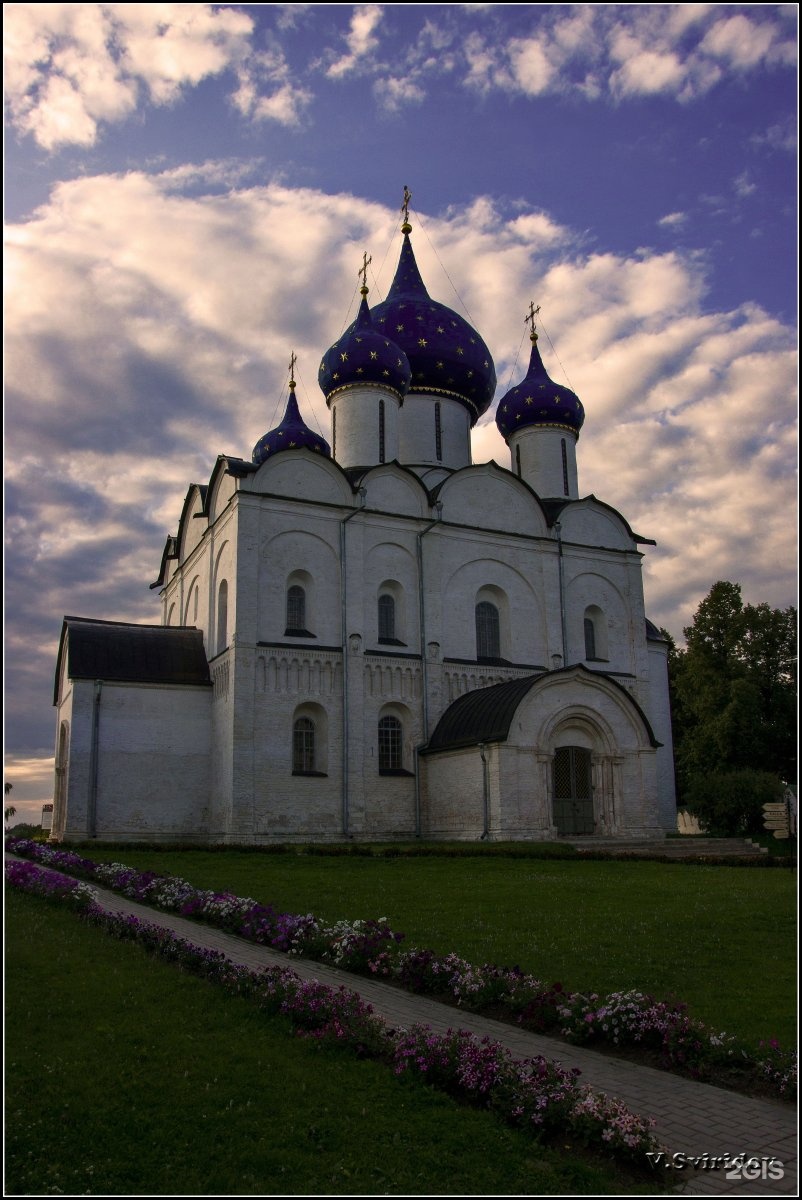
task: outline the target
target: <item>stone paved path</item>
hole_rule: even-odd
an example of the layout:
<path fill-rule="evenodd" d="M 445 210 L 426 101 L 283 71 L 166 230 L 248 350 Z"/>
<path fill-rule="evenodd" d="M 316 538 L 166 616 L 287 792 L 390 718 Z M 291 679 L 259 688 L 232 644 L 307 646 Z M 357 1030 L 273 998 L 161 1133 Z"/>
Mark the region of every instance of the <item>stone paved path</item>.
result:
<path fill-rule="evenodd" d="M 108 890 L 97 888 L 100 904 L 109 911 L 130 914 L 169 929 L 192 943 L 223 951 L 233 962 L 255 968 L 278 964 L 288 966 L 300 976 L 356 991 L 392 1026 L 407 1026 L 422 1021 L 439 1031 L 457 1027 L 498 1040 L 519 1058 L 540 1055 L 559 1061 L 566 1068 L 579 1067 L 582 1081 L 624 1101 L 633 1112 L 655 1118 L 658 1137 L 672 1153 L 691 1157 L 748 1155 L 760 1160 L 776 1159 L 782 1164 L 783 1178 L 731 1179 L 723 1167 L 714 1170 L 674 1169 L 671 1174 L 677 1180 L 672 1189 L 686 1195 L 721 1194 L 744 1196 L 797 1195 L 797 1119 L 792 1108 L 770 1101 L 752 1099 L 726 1090 L 611 1057 L 461 1011 L 438 1002 L 322 964 L 296 959 L 193 921 L 137 904 Z"/>

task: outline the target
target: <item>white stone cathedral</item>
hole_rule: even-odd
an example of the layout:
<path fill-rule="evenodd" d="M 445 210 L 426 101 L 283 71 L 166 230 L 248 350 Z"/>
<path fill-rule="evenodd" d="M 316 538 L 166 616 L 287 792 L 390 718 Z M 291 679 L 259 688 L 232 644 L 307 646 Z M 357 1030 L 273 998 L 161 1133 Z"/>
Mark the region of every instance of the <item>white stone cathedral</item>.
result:
<path fill-rule="evenodd" d="M 470 431 L 493 401 L 496 379 L 492 356 L 479 334 L 460 316 L 428 295 L 416 264 L 405 214 L 400 262 L 387 299 L 370 311 L 365 268 L 358 319 L 323 356 L 318 377 L 331 413 L 331 447 L 303 423 L 294 394 L 293 370 L 283 422 L 257 441 L 251 460 L 220 455 L 208 483 L 189 486 L 176 535 L 168 537 L 160 568 L 161 625 L 138 625 L 65 616 L 56 671 L 57 737 L 53 838 L 247 843 L 338 840 L 659 837 L 676 827 L 666 642 L 645 616 L 641 565 L 643 538 L 607 503 L 579 494 L 575 449 L 585 414 L 576 394 L 551 380 L 541 363 L 533 311 L 529 371 L 498 403 L 496 420 L 511 452 L 510 468 L 472 464 Z"/>

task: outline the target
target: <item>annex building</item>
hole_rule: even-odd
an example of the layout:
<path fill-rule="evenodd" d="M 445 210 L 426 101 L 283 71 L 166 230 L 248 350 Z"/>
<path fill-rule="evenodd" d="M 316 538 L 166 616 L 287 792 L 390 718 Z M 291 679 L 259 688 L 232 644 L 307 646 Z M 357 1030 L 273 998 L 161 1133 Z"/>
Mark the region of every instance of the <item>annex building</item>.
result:
<path fill-rule="evenodd" d="M 331 446 L 305 424 L 296 401 L 292 356 L 287 408 L 281 423 L 258 440 L 250 459 L 220 455 L 207 482 L 190 485 L 175 535 L 167 539 L 157 581 L 161 623 L 141 625 L 65 616 L 54 683 L 57 726 L 53 838 L 241 842 L 438 838 L 549 839 L 577 835 L 659 837 L 676 826 L 666 643 L 644 611 L 641 538 L 621 514 L 594 496 L 580 497 L 575 450 L 585 413 L 575 393 L 550 379 L 540 356 L 533 309 L 528 372 L 497 402 L 496 421 L 510 449 L 510 466 L 471 463 L 471 429 L 495 399 L 496 375 L 489 348 L 464 318 L 430 296 L 417 268 L 406 215 L 398 269 L 387 299 L 370 310 L 365 268 L 359 317 L 322 356 L 318 378 L 331 414 Z"/>

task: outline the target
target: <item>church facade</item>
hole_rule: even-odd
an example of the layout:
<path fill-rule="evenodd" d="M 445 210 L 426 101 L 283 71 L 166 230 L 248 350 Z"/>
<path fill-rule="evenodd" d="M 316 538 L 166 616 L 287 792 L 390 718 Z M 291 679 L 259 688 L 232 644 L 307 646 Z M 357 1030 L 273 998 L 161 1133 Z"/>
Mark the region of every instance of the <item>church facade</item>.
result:
<path fill-rule="evenodd" d="M 493 402 L 496 382 L 492 356 L 478 333 L 462 317 L 430 297 L 418 270 L 406 218 L 399 265 L 387 299 L 371 311 L 364 279 L 358 319 L 323 356 L 318 377 L 331 413 L 331 447 L 304 423 L 296 401 L 293 362 L 285 418 L 256 443 L 251 459 L 219 456 L 208 483 L 189 486 L 176 534 L 167 540 L 157 581 L 162 621 L 145 626 L 65 616 L 56 671 L 57 738 L 53 838 L 251 843 L 359 839 L 549 839 L 589 836 L 661 837 L 676 826 L 666 642 L 645 616 L 641 538 L 615 509 L 579 491 L 575 450 L 585 413 L 575 393 L 550 379 L 540 356 L 533 312 L 528 372 L 498 403 L 496 421 L 510 448 L 510 467 L 471 464 L 470 430 Z"/>

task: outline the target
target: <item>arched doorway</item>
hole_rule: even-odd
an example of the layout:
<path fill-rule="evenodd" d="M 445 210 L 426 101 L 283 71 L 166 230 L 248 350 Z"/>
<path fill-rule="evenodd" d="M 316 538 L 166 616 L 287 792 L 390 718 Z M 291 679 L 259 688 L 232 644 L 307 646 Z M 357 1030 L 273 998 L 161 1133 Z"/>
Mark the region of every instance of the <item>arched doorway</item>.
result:
<path fill-rule="evenodd" d="M 561 746 L 556 749 L 553 762 L 553 819 L 559 835 L 575 836 L 592 835 L 595 831 L 592 786 L 592 764 L 590 751 L 580 746 Z"/>

